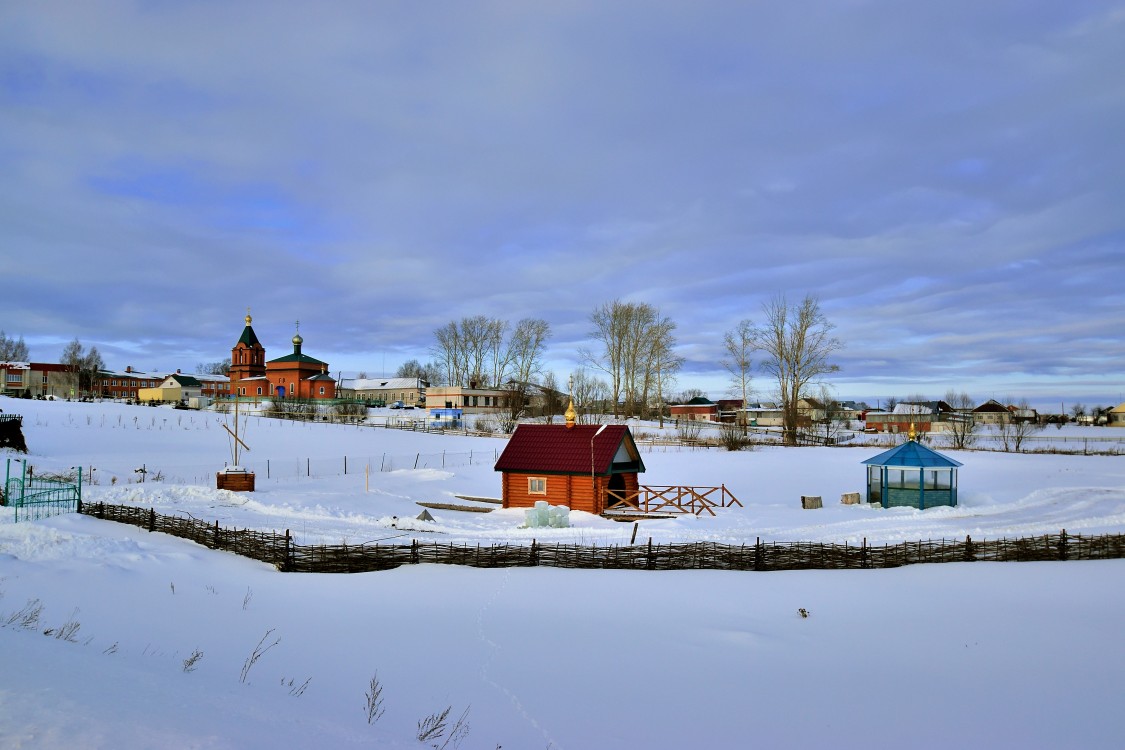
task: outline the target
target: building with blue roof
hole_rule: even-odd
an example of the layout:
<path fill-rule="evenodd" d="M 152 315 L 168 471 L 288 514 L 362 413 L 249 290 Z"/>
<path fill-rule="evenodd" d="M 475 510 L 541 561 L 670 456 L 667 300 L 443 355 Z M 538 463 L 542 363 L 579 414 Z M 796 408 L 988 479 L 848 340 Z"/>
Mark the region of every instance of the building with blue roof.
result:
<path fill-rule="evenodd" d="M 867 502 L 881 504 L 883 508 L 896 507 L 913 507 L 921 509 L 938 506 L 957 506 L 957 468 L 963 465 L 917 442 L 912 431 L 910 440 L 895 448 L 863 461 L 867 468 Z"/>

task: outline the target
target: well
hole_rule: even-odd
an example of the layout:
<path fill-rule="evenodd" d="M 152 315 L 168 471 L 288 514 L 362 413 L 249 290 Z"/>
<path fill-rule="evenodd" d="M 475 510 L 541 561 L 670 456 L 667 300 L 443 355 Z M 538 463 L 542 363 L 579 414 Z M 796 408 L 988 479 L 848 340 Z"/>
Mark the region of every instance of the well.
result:
<path fill-rule="evenodd" d="M 233 491 L 248 492 L 253 492 L 255 489 L 255 474 L 240 468 L 233 467 L 216 473 L 216 483 L 217 489 L 224 489 Z"/>

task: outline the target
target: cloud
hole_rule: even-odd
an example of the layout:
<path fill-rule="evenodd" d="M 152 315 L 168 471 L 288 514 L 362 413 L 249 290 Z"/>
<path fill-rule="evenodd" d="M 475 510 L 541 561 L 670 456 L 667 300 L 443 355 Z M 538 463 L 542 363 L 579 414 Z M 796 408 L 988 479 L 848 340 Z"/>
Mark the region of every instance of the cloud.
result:
<path fill-rule="evenodd" d="M 75 334 L 120 358 L 151 352 L 171 369 L 226 356 L 248 304 L 283 349 L 298 317 L 310 352 L 346 369 L 372 369 L 376 357 L 425 358 L 435 327 L 466 314 L 547 318 L 556 330 L 550 354 L 559 371 L 574 365 L 594 306 L 615 298 L 649 302 L 677 321 L 690 378 L 722 389 L 721 335 L 776 293 L 818 295 L 845 342 L 840 388 L 877 383 L 891 391 L 970 380 L 981 388 L 1026 372 L 1041 390 L 1100 389 L 1124 368 L 1121 295 L 1108 280 L 1122 269 L 1122 155 L 1117 125 L 1125 119 L 1119 10 L 1109 3 L 1082 2 L 1035 8 L 1004 4 L 868 2 L 761 4 L 706 2 L 680 6 L 619 2 L 554 5 L 334 3 L 168 3 L 123 1 L 90 5 L 39 3 L 0 10 L 0 266 L 9 289 L 4 324 L 45 360 Z"/>

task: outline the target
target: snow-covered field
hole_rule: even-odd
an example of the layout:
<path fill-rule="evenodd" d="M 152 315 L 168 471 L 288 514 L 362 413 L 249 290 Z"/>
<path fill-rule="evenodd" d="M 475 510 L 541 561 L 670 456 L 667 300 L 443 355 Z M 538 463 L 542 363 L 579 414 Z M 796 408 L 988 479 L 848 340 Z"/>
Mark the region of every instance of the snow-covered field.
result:
<path fill-rule="evenodd" d="M 0 747 L 429 747 L 415 738 L 419 721 L 450 706 L 450 724 L 468 708 L 466 748 L 658 748 L 768 746 L 902 747 L 1118 747 L 1125 723 L 1119 712 L 1125 562 L 936 565 L 887 570 L 774 573 L 480 570 L 428 565 L 346 576 L 281 574 L 268 566 L 143 530 L 72 515 L 17 526 L 2 508 L 0 534 Z M 35 472 L 94 467 L 85 500 L 129 503 L 244 528 L 291 531 L 300 543 L 395 541 L 628 543 L 633 526 L 572 512 L 570 529 L 521 529 L 522 511 L 475 513 L 433 510 L 434 523 L 412 522 L 421 501 L 470 504 L 456 496 L 498 497 L 500 481 L 490 465 L 503 440 L 249 418 L 243 462 L 257 472 L 257 493 L 214 491 L 214 472 L 231 459 L 221 415 L 121 405 L 0 400 L 0 409 L 21 414 Z M 640 540 L 746 542 L 756 539 L 890 542 L 919 539 L 1125 532 L 1125 457 L 949 452 L 960 461 L 960 507 L 921 511 L 839 505 L 840 493 L 863 490 L 863 461 L 882 448 L 718 450 L 645 450 L 646 484 L 725 484 L 743 504 L 712 517 L 641 522 Z M 376 673 L 383 690 L 383 717 L 368 724 L 364 697 Z M 799 497 L 823 495 L 824 510 L 801 511 Z M 275 642 L 242 676 L 251 652 Z"/>

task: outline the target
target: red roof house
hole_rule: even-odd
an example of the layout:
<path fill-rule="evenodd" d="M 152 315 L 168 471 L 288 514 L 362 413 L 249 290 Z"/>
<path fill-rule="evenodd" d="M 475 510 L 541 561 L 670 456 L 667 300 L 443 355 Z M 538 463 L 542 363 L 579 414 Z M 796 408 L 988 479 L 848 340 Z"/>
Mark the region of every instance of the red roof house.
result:
<path fill-rule="evenodd" d="M 610 494 L 635 496 L 639 488 L 638 473 L 646 470 L 629 428 L 624 425 L 579 425 L 569 420 L 565 425 L 524 423 L 518 426 L 494 467 L 502 473 L 502 507 L 533 507 L 536 501 L 544 500 L 553 505 L 566 505 L 572 509 L 597 514 L 604 513 Z"/>
<path fill-rule="evenodd" d="M 682 419 L 700 421 L 719 421 L 719 406 L 705 397 L 697 396 L 683 404 L 676 404 L 669 407 L 670 415 L 675 419 Z"/>

